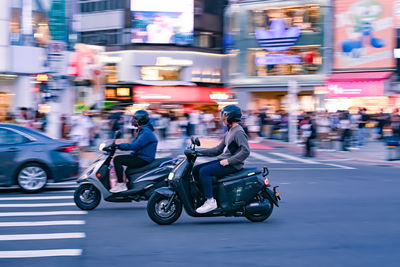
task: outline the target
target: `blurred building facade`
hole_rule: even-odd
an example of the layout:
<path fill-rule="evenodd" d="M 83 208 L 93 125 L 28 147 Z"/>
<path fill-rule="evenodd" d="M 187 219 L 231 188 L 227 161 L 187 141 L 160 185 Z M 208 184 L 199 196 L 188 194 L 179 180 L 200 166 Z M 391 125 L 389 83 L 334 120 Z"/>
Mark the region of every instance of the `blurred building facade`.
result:
<path fill-rule="evenodd" d="M 315 1 L 287 1 L 232 1 L 225 14 L 225 39 L 226 51 L 229 55 L 229 85 L 234 88 L 240 105 L 246 109 L 255 109 L 267 106 L 271 113 L 281 109 L 288 110 L 288 96 L 289 84 L 292 80 L 297 82 L 298 101 L 301 109 L 310 110 L 319 105 L 318 99 L 313 96 L 315 86 L 324 86 L 326 76 L 331 70 L 331 45 L 333 36 L 330 29 L 333 16 L 330 1 L 319 0 Z"/>
<path fill-rule="evenodd" d="M 122 0 L 118 1 L 78 1 L 79 9 L 78 21 L 79 27 L 79 41 L 85 44 L 105 47 L 105 52 L 101 54 L 101 61 L 104 65 L 104 92 L 107 106 L 111 103 L 148 105 L 154 103 L 162 103 L 166 106 L 197 107 L 202 104 L 209 105 L 221 101 L 228 100 L 232 97 L 224 86 L 226 57 L 223 53 L 223 9 L 226 1 L 190 0 L 177 0 L 170 2 L 154 0 L 150 1 L 134 0 Z"/>
<path fill-rule="evenodd" d="M 68 87 L 68 69 L 69 55 L 66 48 L 69 42 L 68 16 L 71 12 L 70 5 L 73 1 L 27 0 L 5 0 L 1 2 L 0 21 L 1 25 L 0 38 L 0 52 L 1 56 L 0 67 L 0 119 L 4 120 L 6 112 L 15 112 L 22 107 L 34 110 L 40 109 L 40 105 L 45 105 L 57 93 L 58 100 L 67 100 L 62 94 Z"/>

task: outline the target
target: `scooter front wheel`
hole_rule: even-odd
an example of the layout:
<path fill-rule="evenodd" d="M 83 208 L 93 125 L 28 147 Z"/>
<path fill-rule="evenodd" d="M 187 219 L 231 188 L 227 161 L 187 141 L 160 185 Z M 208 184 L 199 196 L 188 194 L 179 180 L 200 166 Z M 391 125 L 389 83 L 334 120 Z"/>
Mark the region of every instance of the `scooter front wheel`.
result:
<path fill-rule="evenodd" d="M 159 194 L 155 192 L 150 198 L 147 205 L 147 210 L 148 214 L 152 221 L 158 224 L 162 225 L 166 225 L 174 223 L 180 216 L 182 212 L 182 204 L 178 196 L 171 200 L 167 197 Z M 165 209 L 170 201 L 172 202 L 168 210 Z"/>
<path fill-rule="evenodd" d="M 90 184 L 81 184 L 76 190 L 74 194 L 74 201 L 77 206 L 78 207 L 83 210 L 92 210 L 98 206 L 100 202 L 101 198 L 101 194 L 99 190 L 94 186 Z"/>

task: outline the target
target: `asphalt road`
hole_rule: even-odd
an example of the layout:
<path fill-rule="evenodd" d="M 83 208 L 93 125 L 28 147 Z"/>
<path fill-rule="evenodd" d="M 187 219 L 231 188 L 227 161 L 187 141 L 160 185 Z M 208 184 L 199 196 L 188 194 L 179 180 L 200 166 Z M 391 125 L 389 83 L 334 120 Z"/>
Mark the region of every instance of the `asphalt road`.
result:
<path fill-rule="evenodd" d="M 283 199 L 280 208 L 276 208 L 270 218 L 262 223 L 252 223 L 243 218 L 192 218 L 184 213 L 174 225 L 160 226 L 153 223 L 147 216 L 145 203 L 101 203 L 97 209 L 88 213 L 82 212 L 72 204 L 73 184 L 55 185 L 40 194 L 32 195 L 24 194 L 15 189 L 0 189 L 0 266 L 193 266 L 384 266 L 399 266 L 400 256 L 400 212 L 400 181 L 399 168 L 393 167 L 355 164 L 349 161 L 334 161 L 323 158 L 306 159 L 295 153 L 281 149 L 255 150 L 248 162 L 248 167 L 268 165 L 271 169 L 270 182 L 278 186 Z M 26 256 L 42 256 L 36 258 Z"/>

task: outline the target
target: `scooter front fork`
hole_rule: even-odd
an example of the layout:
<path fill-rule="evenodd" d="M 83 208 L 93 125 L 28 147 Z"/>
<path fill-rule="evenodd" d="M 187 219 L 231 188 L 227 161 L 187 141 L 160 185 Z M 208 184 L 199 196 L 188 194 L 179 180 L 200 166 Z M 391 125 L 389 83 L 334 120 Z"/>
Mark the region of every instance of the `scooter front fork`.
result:
<path fill-rule="evenodd" d="M 164 208 L 165 211 L 168 212 L 172 205 L 175 197 L 176 196 L 176 192 L 173 192 L 173 193 L 169 199 L 167 204 Z"/>

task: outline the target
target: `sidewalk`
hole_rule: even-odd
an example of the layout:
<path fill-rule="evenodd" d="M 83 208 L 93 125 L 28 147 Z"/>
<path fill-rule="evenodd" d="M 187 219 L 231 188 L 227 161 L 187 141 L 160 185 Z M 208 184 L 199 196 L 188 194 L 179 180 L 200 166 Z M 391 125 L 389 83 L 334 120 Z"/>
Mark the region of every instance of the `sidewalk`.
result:
<path fill-rule="evenodd" d="M 350 151 L 340 151 L 336 150 L 316 149 L 316 157 L 331 159 L 344 160 L 349 160 L 360 163 L 360 162 L 367 163 L 383 165 L 387 165 L 400 166 L 400 160 L 389 161 L 389 151 L 384 142 L 376 141 L 370 141 L 364 146 L 360 148 L 350 148 Z M 304 153 L 304 144 L 293 144 L 278 140 L 265 139 L 261 142 L 263 144 L 271 146 L 275 148 L 284 148 L 300 154 Z"/>

